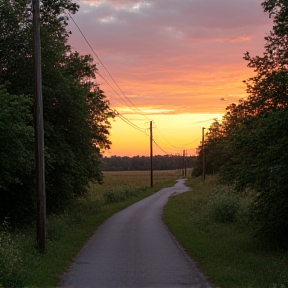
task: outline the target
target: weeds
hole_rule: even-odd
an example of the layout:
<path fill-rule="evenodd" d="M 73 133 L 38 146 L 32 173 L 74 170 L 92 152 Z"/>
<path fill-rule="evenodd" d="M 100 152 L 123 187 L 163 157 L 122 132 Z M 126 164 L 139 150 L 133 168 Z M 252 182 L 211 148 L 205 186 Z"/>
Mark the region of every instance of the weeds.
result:
<path fill-rule="evenodd" d="M 246 215 L 253 196 L 252 191 L 240 195 L 236 193 L 228 187 L 217 186 L 217 178 L 209 175 L 203 184 L 200 178 L 191 178 L 186 181 L 186 185 L 191 186 L 194 190 L 170 198 L 168 204 L 164 207 L 163 218 L 170 230 L 179 242 L 197 263 L 202 272 L 207 275 L 214 287 L 229 288 L 233 287 L 242 288 L 288 288 L 288 255 L 286 250 L 278 250 L 273 247 L 268 246 L 260 240 L 255 238 L 251 232 L 244 224 L 247 219 Z"/>
<path fill-rule="evenodd" d="M 6 287 L 7 286 L 13 286 L 17 287 L 21 283 L 23 283 L 23 278 L 21 268 L 23 267 L 22 263 L 23 261 L 21 256 L 21 250 L 16 240 L 18 239 L 12 238 L 12 234 L 8 230 L 7 223 L 4 223 L 1 228 L 0 233 L 0 286 Z M 18 270 L 21 266 L 20 271 Z"/>
<path fill-rule="evenodd" d="M 49 215 L 46 222 L 46 251 L 43 255 L 38 252 L 35 239 L 36 233 L 34 223 L 31 227 L 21 231 L 17 230 L 12 231 L 6 221 L 0 228 L 0 288 L 29 287 L 56 287 L 59 281 L 59 278 L 67 268 L 72 260 L 87 240 L 102 222 L 110 216 L 135 202 L 140 200 L 154 193 L 159 190 L 164 186 L 173 185 L 178 175 L 175 171 L 157 172 L 155 176 L 156 184 L 154 188 L 149 187 L 149 173 L 145 172 L 121 172 L 105 173 L 105 183 L 103 186 L 97 185 L 92 185 L 87 194 L 81 198 L 78 198 L 70 208 L 60 214 Z"/>
<path fill-rule="evenodd" d="M 209 197 L 209 209 L 214 220 L 215 220 L 222 223 L 234 222 L 236 219 L 240 208 L 239 199 L 238 195 L 233 190 L 232 188 L 228 187 L 220 186 L 218 186 L 214 188 L 212 193 Z"/>

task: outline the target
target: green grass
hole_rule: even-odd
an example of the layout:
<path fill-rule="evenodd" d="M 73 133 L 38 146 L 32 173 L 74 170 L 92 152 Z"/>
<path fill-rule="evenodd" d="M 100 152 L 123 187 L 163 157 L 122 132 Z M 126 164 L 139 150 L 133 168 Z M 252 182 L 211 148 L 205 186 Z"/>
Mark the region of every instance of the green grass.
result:
<path fill-rule="evenodd" d="M 88 196 L 77 200 L 72 208 L 61 214 L 49 216 L 47 220 L 46 231 L 47 236 L 46 247 L 46 253 L 43 255 L 37 251 L 35 238 L 36 233 L 34 227 L 11 232 L 7 226 L 0 229 L 0 287 L 56 287 L 59 282 L 61 276 L 69 266 L 71 262 L 85 243 L 93 234 L 97 227 L 113 214 L 167 186 L 173 186 L 179 175 L 177 171 L 154 171 L 155 183 L 154 187 L 150 188 L 149 172 L 121 172 L 105 173 L 105 181 L 103 185 L 92 185 L 89 190 Z M 107 201 L 107 192 L 116 201 Z"/>
<path fill-rule="evenodd" d="M 192 187 L 193 190 L 170 199 L 164 210 L 164 220 L 171 231 L 190 256 L 195 260 L 202 271 L 214 287 L 229 288 L 243 287 L 248 288 L 284 288 L 288 287 L 288 253 L 284 251 L 276 250 L 272 247 L 268 247 L 255 238 L 251 237 L 251 232 L 243 226 L 242 215 L 240 210 L 236 220 L 224 223 L 220 221 L 216 221 L 211 210 L 211 196 L 213 189 L 217 183 L 217 177 L 208 177 L 204 184 L 200 178 L 191 178 L 186 181 L 187 185 Z M 238 201 L 245 203 L 245 198 Z"/>

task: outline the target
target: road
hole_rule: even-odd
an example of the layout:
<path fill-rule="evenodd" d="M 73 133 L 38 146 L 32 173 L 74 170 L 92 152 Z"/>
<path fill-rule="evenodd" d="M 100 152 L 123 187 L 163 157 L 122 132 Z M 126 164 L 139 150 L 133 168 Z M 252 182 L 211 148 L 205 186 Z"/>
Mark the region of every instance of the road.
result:
<path fill-rule="evenodd" d="M 189 189 L 184 183 L 184 179 L 179 179 L 173 187 L 165 188 L 147 198 L 142 200 L 115 214 L 101 225 L 80 252 L 71 266 L 69 270 L 63 277 L 60 287 L 81 288 L 114 288 L 129 287 L 138 288 L 142 287 L 153 288 L 174 288 L 178 287 L 211 288 L 203 275 L 197 268 L 195 263 L 184 251 L 169 232 L 162 220 L 162 211 L 165 204 L 171 195 L 188 191 Z"/>

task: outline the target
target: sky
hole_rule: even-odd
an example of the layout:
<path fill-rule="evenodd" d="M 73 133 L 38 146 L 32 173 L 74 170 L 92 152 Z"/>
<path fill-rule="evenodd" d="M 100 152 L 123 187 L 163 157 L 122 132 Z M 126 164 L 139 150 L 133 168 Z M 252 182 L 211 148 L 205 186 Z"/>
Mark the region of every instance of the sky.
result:
<path fill-rule="evenodd" d="M 70 19 L 68 29 L 72 32 L 67 43 L 81 54 L 91 54 L 98 67 L 97 82 L 109 101 L 111 108 L 116 110 L 119 116 L 111 121 L 112 127 L 110 133 L 111 149 L 103 154 L 108 157 L 113 155 L 122 156 L 150 155 L 150 121 L 152 121 L 153 151 L 153 155 L 178 154 L 182 155 L 184 149 L 187 155 L 194 155 L 202 137 L 202 127 L 208 128 L 215 119 L 221 120 L 227 106 L 232 103 L 246 97 L 246 88 L 243 81 L 253 75 L 253 70 L 247 67 L 247 62 L 242 58 L 247 50 L 254 56 L 263 54 L 266 34 L 272 29 L 272 21 L 261 7 L 262 0 L 135 0 L 82 0 L 77 2 L 80 6 L 79 12 L 72 16 L 75 23 Z"/>

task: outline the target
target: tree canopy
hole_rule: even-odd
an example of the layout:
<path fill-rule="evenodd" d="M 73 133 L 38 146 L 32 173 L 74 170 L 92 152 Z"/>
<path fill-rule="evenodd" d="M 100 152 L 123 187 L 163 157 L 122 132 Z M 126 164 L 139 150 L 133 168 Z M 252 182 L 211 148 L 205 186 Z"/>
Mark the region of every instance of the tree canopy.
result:
<path fill-rule="evenodd" d="M 63 208 L 71 199 L 84 193 L 90 182 L 102 182 L 102 175 L 99 167 L 101 156 L 101 151 L 108 148 L 111 143 L 109 139 L 110 119 L 114 118 L 114 113 L 105 97 L 104 93 L 95 82 L 97 68 L 90 55 L 81 55 L 67 44 L 69 33 L 66 28 L 69 19 L 65 13 L 69 11 L 74 13 L 78 11 L 79 7 L 73 0 L 41 0 L 41 40 L 43 95 L 46 179 L 47 211 L 52 212 Z M 35 203 L 34 189 L 35 178 L 34 157 L 33 88 L 33 46 L 31 1 L 25 0 L 3 0 L 0 6 L 0 23 L 1 27 L 0 38 L 0 87 L 1 107 L 0 114 L 1 144 L 0 165 L 0 220 L 9 217 L 12 222 L 17 222 L 27 219 L 35 213 Z"/>
<path fill-rule="evenodd" d="M 267 0 L 262 3 L 263 8 L 273 20 L 273 28 L 265 38 L 266 42 L 262 56 L 251 56 L 248 51 L 244 54 L 244 58 L 248 63 L 248 67 L 254 69 L 256 75 L 244 81 L 247 86 L 247 99 L 242 99 L 228 106 L 221 122 L 214 122 L 206 134 L 205 148 L 207 167 L 214 167 L 207 169 L 207 173 L 218 172 L 223 183 L 234 185 L 238 191 L 243 191 L 248 188 L 255 191 L 255 197 L 250 209 L 250 213 L 255 232 L 280 244 L 287 243 L 288 237 L 288 184 L 287 180 L 288 168 L 288 82 L 288 2 L 284 0 Z M 202 169 L 200 160 L 193 174 L 199 174 Z M 198 148 L 202 154 L 201 147 Z"/>

